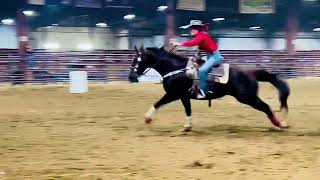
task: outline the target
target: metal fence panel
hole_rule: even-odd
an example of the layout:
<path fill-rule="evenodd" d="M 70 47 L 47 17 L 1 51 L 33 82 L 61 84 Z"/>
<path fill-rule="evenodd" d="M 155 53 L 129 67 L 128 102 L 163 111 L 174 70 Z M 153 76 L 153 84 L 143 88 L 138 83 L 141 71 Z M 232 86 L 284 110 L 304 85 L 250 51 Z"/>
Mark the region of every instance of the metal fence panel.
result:
<path fill-rule="evenodd" d="M 88 52 L 56 52 L 36 51 L 31 53 L 25 58 L 20 57 L 17 50 L 0 50 L 0 83 L 11 83 L 15 84 L 24 83 L 64 83 L 69 81 L 69 71 L 80 69 L 88 72 L 88 78 L 89 82 L 127 81 L 127 76 L 129 72 L 129 67 L 134 55 L 134 51 L 130 50 L 103 50 Z M 303 77 L 320 77 L 320 51 L 304 51 L 298 52 L 294 55 L 289 55 L 282 51 L 221 51 L 221 54 L 225 57 L 225 61 L 233 65 L 246 69 L 259 68 L 265 69 L 271 72 L 277 73 L 286 78 Z M 196 52 L 178 52 L 192 57 Z"/>

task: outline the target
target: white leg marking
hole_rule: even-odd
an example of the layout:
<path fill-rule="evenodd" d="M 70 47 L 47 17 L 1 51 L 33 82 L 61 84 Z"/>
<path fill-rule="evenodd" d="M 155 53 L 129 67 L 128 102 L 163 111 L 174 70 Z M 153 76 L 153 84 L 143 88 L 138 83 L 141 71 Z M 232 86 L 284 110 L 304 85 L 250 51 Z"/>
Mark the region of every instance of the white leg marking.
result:
<path fill-rule="evenodd" d="M 188 128 L 192 127 L 192 117 L 191 116 L 187 116 L 185 121 L 184 128 Z"/>
<path fill-rule="evenodd" d="M 149 109 L 145 115 L 146 118 L 151 118 L 156 111 L 156 108 L 155 110 L 154 106 L 150 107 Z"/>

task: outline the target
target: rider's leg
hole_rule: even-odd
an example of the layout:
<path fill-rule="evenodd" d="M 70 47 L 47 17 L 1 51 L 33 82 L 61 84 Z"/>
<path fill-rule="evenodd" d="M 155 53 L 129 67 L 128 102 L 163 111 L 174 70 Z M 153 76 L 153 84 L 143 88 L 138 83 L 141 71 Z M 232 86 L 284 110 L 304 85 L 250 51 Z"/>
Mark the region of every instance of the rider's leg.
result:
<path fill-rule="evenodd" d="M 195 61 L 197 60 L 192 59 L 188 61 L 187 68 L 186 75 L 193 80 L 193 83 L 191 89 L 190 87 L 190 92 L 195 93 L 197 93 L 200 89 L 198 72 L 198 68 L 199 68 L 197 63 Z"/>
<path fill-rule="evenodd" d="M 207 85 L 207 81 L 208 77 L 207 76 L 213 66 L 217 65 L 223 61 L 221 60 L 225 59 L 220 55 L 219 51 L 216 51 L 208 56 L 208 59 L 203 66 L 201 66 L 198 73 L 199 73 L 200 83 L 200 88 L 205 92 L 203 93 L 207 93 L 208 90 Z"/>
<path fill-rule="evenodd" d="M 193 80 L 193 84 L 191 88 L 192 91 L 194 92 L 198 92 L 200 88 L 200 84 L 199 80 L 198 71 L 196 70 L 193 74 L 192 78 Z"/>

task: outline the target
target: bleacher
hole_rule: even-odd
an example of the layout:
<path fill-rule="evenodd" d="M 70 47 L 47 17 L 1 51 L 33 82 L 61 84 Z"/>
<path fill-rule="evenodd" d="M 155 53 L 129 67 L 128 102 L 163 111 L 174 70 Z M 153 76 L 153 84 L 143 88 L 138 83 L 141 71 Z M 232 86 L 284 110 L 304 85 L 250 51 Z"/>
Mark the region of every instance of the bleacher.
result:
<path fill-rule="evenodd" d="M 16 84 L 23 83 L 61 83 L 68 81 L 68 73 L 72 70 L 84 70 L 88 72 L 88 78 L 90 82 L 127 81 L 127 77 L 129 72 L 131 62 L 134 54 L 134 50 L 100 50 L 88 52 L 49 52 L 41 50 L 37 50 L 31 53 L 24 59 L 19 56 L 17 49 L 0 49 L 0 83 L 12 83 Z M 262 68 L 279 74 L 286 78 L 303 77 L 320 77 L 320 51 L 300 51 L 293 55 L 289 55 L 282 51 L 259 51 L 254 50 L 250 51 L 220 51 L 225 58 L 226 62 L 240 67 L 245 69 Z M 192 56 L 196 52 L 189 52 L 183 53 Z"/>

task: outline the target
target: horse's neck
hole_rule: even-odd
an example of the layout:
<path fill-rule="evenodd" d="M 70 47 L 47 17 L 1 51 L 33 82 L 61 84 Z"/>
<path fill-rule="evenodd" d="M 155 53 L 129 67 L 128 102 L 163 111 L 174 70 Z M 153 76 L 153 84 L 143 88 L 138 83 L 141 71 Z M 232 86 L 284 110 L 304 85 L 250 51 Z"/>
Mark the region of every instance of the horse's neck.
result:
<path fill-rule="evenodd" d="M 186 62 L 180 62 L 177 60 L 173 59 L 169 59 L 165 61 L 164 61 L 154 68 L 157 72 L 163 76 L 171 72 L 182 69 L 186 68 L 187 64 L 187 60 Z"/>

